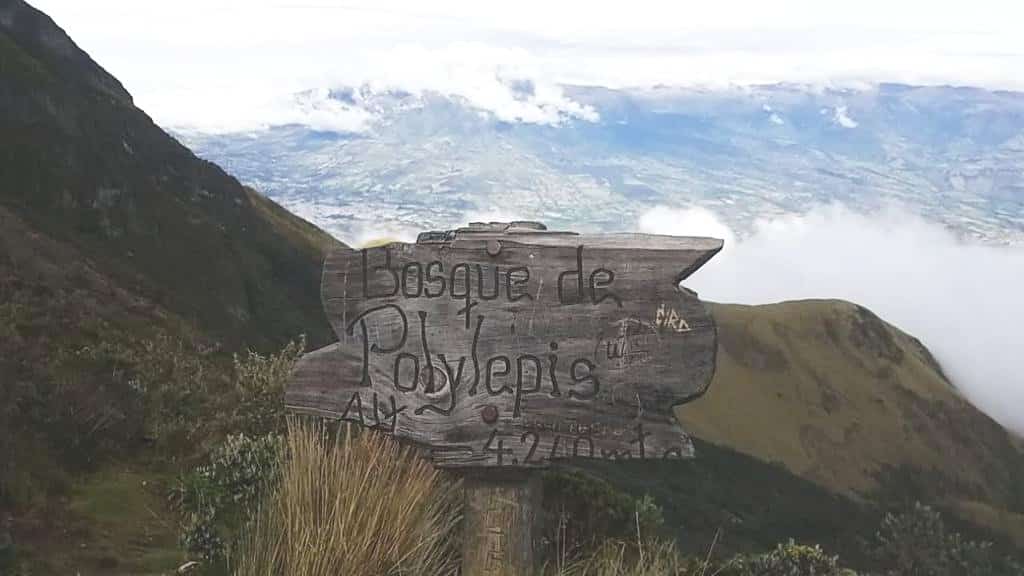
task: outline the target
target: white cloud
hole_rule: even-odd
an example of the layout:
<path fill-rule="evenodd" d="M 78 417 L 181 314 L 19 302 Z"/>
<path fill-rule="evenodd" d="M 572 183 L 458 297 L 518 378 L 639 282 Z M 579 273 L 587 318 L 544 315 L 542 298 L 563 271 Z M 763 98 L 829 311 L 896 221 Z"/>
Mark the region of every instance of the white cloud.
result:
<path fill-rule="evenodd" d="M 530 221 L 532 219 L 525 217 L 519 213 L 492 209 L 488 210 L 471 210 L 466 212 L 460 220 L 463 224 L 457 224 L 456 227 L 476 222 L 481 222 L 485 223 L 492 222 Z"/>
<path fill-rule="evenodd" d="M 639 230 L 649 233 L 688 236 L 704 236 L 722 239 L 727 247 L 733 245 L 735 241 L 735 236 L 732 230 L 718 218 L 715 213 L 705 208 L 699 207 L 680 209 L 663 206 L 656 206 L 643 213 L 638 222 Z"/>
<path fill-rule="evenodd" d="M 817 208 L 802 216 L 783 217 L 759 222 L 752 234 L 730 244 L 686 283 L 706 300 L 755 304 L 805 298 L 842 298 L 862 305 L 926 343 L 942 364 L 950 377 L 972 402 L 1005 425 L 1024 434 L 1024 373 L 1021 369 L 1024 317 L 1024 247 L 982 245 L 965 242 L 944 228 L 898 207 L 870 215 L 856 213 L 838 205 Z M 643 232 L 690 234 L 700 231 L 729 235 L 726 227 L 705 210 L 674 211 L 660 208 L 645 214 L 638 226 Z"/>
<path fill-rule="evenodd" d="M 341 132 L 361 132 L 367 129 L 373 117 L 370 112 L 358 106 L 346 104 L 329 97 L 330 93 L 327 89 L 320 88 L 296 94 L 293 99 L 295 106 L 287 106 L 282 109 L 289 112 L 271 121 L 267 121 L 267 125 L 278 124 L 303 124 L 318 130 Z"/>
<path fill-rule="evenodd" d="M 496 3 L 444 0 L 427 3 L 391 0 L 187 0 L 143 5 L 129 0 L 37 0 L 33 3 L 54 17 L 78 43 L 125 83 L 139 104 L 164 125 L 212 130 L 256 128 L 285 119 L 358 130 L 367 120 L 360 111 L 341 106 L 306 107 L 292 95 L 309 90 L 362 85 L 455 95 L 504 120 L 556 124 L 567 118 L 596 119 L 596 113 L 565 96 L 560 86 L 567 84 L 599 85 L 616 88 L 673 85 L 727 86 L 777 82 L 850 86 L 883 81 L 929 84 L 949 83 L 1024 90 L 1024 38 L 1018 26 L 1024 19 L 1024 4 L 999 0 L 959 2 L 864 0 L 855 11 L 837 11 L 829 1 L 785 0 L 770 3 L 733 0 L 709 3 L 669 3 L 641 0 L 624 5 L 577 1 Z"/>
<path fill-rule="evenodd" d="M 836 123 L 845 128 L 855 128 L 859 124 L 848 115 L 847 106 L 842 105 L 835 108 L 833 118 Z"/>
<path fill-rule="evenodd" d="M 213 134 L 244 132 L 289 124 L 300 124 L 318 130 L 346 133 L 358 133 L 366 131 L 375 119 L 372 112 L 357 105 L 351 105 L 329 98 L 329 90 L 323 88 L 303 91 L 291 94 L 224 88 L 213 97 L 198 91 L 167 92 L 155 95 L 151 103 L 158 109 L 166 111 L 160 121 L 166 127 L 183 132 L 198 132 Z"/>
<path fill-rule="evenodd" d="M 431 92 L 464 99 L 472 106 L 491 113 L 503 121 L 556 125 L 569 118 L 597 121 L 598 115 L 592 108 L 573 101 L 565 96 L 562 87 L 550 81 L 536 68 L 530 53 L 522 49 L 499 47 L 477 42 L 455 42 L 440 48 L 430 49 L 414 44 L 404 44 L 372 56 L 372 68 L 378 72 L 360 80 L 377 90 L 402 90 L 418 94 Z"/>

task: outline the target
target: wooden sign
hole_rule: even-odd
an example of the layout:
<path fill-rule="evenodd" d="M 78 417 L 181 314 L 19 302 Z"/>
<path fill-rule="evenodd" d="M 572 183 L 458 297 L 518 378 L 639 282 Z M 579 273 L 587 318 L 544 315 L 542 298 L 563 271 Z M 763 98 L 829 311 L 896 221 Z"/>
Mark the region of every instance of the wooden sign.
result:
<path fill-rule="evenodd" d="M 569 232 L 552 232 L 535 223 L 491 223 L 445 232 L 423 233 L 415 244 L 395 243 L 365 250 L 339 250 L 326 258 L 321 297 L 339 343 L 305 355 L 296 367 L 285 397 L 288 409 L 356 422 L 430 448 L 436 466 L 541 468 L 554 460 L 572 458 L 630 459 L 691 457 L 694 448 L 674 419 L 672 407 L 693 400 L 707 389 L 715 368 L 716 328 L 704 304 L 680 283 L 721 249 L 721 240 L 633 234 L 580 235 Z"/>

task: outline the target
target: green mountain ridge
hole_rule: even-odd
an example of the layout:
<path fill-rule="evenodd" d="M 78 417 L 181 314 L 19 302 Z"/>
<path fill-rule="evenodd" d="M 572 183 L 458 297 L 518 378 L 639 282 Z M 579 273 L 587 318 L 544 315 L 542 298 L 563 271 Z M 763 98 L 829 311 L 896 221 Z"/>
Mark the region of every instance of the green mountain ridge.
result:
<path fill-rule="evenodd" d="M 75 245 L 117 280 L 201 325 L 203 329 L 234 344 L 275 347 L 304 330 L 316 344 L 332 339 L 319 302 L 319 269 L 324 251 L 337 241 L 294 216 L 282 216 L 282 209 L 243 185 L 212 163 L 197 158 L 136 108 L 122 85 L 91 60 L 46 16 L 19 0 L 1 0 L 0 5 L 0 73 L 7 80 L 0 84 L 0 134 L 0 173 L 4 174 L 0 203 L 43 233 Z"/>

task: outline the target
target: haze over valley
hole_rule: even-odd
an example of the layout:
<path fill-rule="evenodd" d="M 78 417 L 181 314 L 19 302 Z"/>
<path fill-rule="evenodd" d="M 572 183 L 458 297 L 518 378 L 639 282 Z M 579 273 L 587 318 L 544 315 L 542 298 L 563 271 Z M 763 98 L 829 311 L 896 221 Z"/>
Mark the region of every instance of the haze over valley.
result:
<path fill-rule="evenodd" d="M 808 86 L 776 85 L 720 90 L 677 89 L 619 90 L 567 87 L 564 93 L 582 110 L 578 118 L 563 114 L 555 124 L 505 120 L 462 99 L 438 94 L 376 93 L 367 88 L 303 94 L 324 109 L 365 110 L 371 121 L 352 132 L 294 124 L 238 133 L 177 132 L 186 144 L 293 211 L 354 246 L 383 237 L 411 241 L 420 230 L 454 228 L 476 220 L 539 220 L 554 228 L 582 231 L 637 231 L 726 238 L 724 253 L 688 282 L 708 300 L 759 304 L 799 298 L 839 297 L 864 304 L 928 343 L 963 392 L 1003 423 L 1024 432 L 1024 386 L 1015 366 L 1024 307 L 1017 295 L 1024 282 L 1024 94 L 972 88 L 924 87 L 885 84 L 869 88 L 816 90 Z M 984 327 L 985 336 L 963 337 L 964 326 Z M 528 83 L 508 87 L 531 99 L 534 88 Z"/>

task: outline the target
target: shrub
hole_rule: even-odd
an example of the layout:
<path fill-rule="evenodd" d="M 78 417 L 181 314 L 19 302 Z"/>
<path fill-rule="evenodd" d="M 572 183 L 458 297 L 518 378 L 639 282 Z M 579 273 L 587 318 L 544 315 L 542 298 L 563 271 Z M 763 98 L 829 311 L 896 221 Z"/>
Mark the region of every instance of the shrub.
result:
<path fill-rule="evenodd" d="M 143 341 L 138 347 L 125 355 L 125 362 L 130 367 L 127 377 L 128 386 L 139 395 L 145 422 L 145 437 L 156 442 L 161 449 L 174 453 L 192 450 L 197 442 L 206 436 L 211 424 L 209 416 L 210 387 L 223 382 L 223 372 L 218 371 L 209 357 L 214 350 L 194 342 L 159 334 L 156 338 Z"/>
<path fill-rule="evenodd" d="M 52 386 L 47 392 L 47 401 L 53 405 L 47 423 L 48 429 L 67 435 L 56 444 L 68 447 L 75 458 L 118 453 L 147 439 L 165 452 L 176 453 L 194 448 L 196 442 L 205 437 L 210 425 L 209 386 L 220 376 L 210 355 L 212 350 L 193 340 L 159 333 L 152 337 L 140 340 L 108 339 L 78 347 L 57 349 L 51 365 Z"/>
<path fill-rule="evenodd" d="M 235 405 L 231 424 L 233 430 L 258 435 L 283 431 L 285 423 L 284 418 L 283 400 L 285 386 L 296 361 L 300 358 L 306 347 L 305 336 L 300 336 L 298 340 L 289 343 L 279 353 L 264 356 L 251 350 L 244 357 L 234 356 L 234 373 L 235 387 L 238 399 Z"/>
<path fill-rule="evenodd" d="M 544 540 L 547 545 L 546 556 L 562 562 L 586 553 L 606 540 L 611 539 L 620 542 L 635 543 L 639 534 L 641 540 L 655 538 L 660 532 L 664 523 L 662 510 L 650 495 L 637 500 L 604 480 L 577 469 L 566 468 L 549 471 L 544 477 L 544 511 L 546 515 Z"/>
<path fill-rule="evenodd" d="M 887 514 L 875 536 L 874 556 L 888 569 L 888 574 L 905 574 L 909 576 L 936 576 L 950 574 L 953 562 L 953 547 L 956 543 L 952 535 L 947 533 L 945 525 L 939 513 L 927 506 L 917 503 L 910 511 L 896 515 Z"/>
<path fill-rule="evenodd" d="M 704 560 L 682 557 L 671 543 L 654 539 L 629 542 L 610 540 L 605 542 L 589 555 L 556 572 L 560 576 L 704 576 L 708 575 L 735 576 L 856 576 L 853 572 L 839 568 L 837 557 L 825 554 L 820 547 L 797 544 L 791 540 L 764 554 L 749 556 L 737 556 L 722 565 L 713 565 L 710 560 L 711 550 Z"/>
<path fill-rule="evenodd" d="M 263 500 L 255 521 L 246 526 L 230 563 L 238 576 L 300 574 L 307 576 L 358 574 L 365 576 L 439 575 L 456 573 L 455 532 L 459 527 L 459 487 L 409 448 L 400 446 L 396 441 L 373 432 L 348 429 L 332 430 L 319 421 L 293 420 L 288 423 L 288 459 L 282 466 L 279 483 Z"/>
<path fill-rule="evenodd" d="M 305 348 L 305 340 L 301 337 L 275 354 L 263 355 L 251 351 L 244 356 L 235 355 L 232 394 L 227 402 L 233 407 L 226 416 L 220 416 L 210 427 L 224 427 L 234 431 L 210 453 L 205 464 L 181 476 L 172 496 L 182 514 L 181 542 L 185 548 L 205 560 L 208 565 L 225 565 L 226 555 L 241 529 L 256 513 L 261 497 L 275 488 L 281 461 L 285 458 L 283 392 L 292 367 Z M 196 370 L 183 370 L 183 387 L 186 394 L 197 390 Z M 148 377 L 141 381 L 161 382 L 168 379 Z M 169 366 L 178 366 L 181 362 L 173 361 Z"/>
<path fill-rule="evenodd" d="M 182 476 L 174 493 L 177 505 L 183 513 L 184 521 L 180 537 L 183 546 L 190 552 L 199 556 L 210 565 L 222 564 L 234 536 L 256 512 L 262 495 L 272 489 L 277 481 L 284 443 L 282 437 L 272 434 L 257 438 L 241 434 L 231 436 L 211 454 L 208 463 Z"/>
<path fill-rule="evenodd" d="M 1019 576 L 1024 574 L 1024 570 L 1014 559 L 998 553 L 991 543 L 966 540 L 959 533 L 948 529 L 939 512 L 925 505 L 916 502 L 913 508 L 898 514 L 887 514 L 875 536 L 872 553 L 890 576 L 963 576 L 978 575 Z"/>
<path fill-rule="evenodd" d="M 790 540 L 786 543 L 777 545 L 775 549 L 767 553 L 750 557 L 737 557 L 727 564 L 722 573 L 731 576 L 839 576 L 844 573 L 838 566 L 838 556 L 828 556 L 819 546 L 802 545 Z"/>

